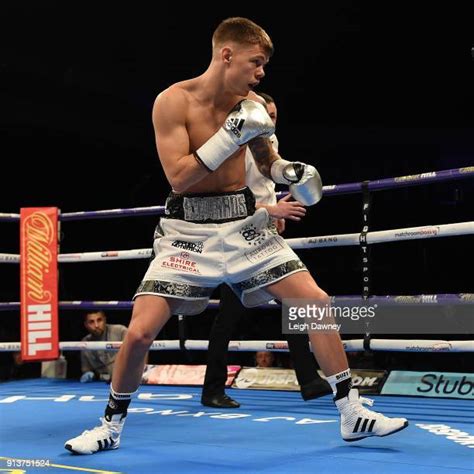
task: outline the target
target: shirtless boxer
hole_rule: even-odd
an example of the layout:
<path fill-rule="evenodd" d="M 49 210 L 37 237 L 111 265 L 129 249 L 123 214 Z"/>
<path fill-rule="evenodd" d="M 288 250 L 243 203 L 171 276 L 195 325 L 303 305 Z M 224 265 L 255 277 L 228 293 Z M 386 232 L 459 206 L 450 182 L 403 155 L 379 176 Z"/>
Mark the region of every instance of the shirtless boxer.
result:
<path fill-rule="evenodd" d="M 137 291 L 129 330 L 117 356 L 110 391 L 110 396 L 101 425 L 67 441 L 64 448 L 78 454 L 91 454 L 101 450 L 118 448 L 129 404 L 140 383 L 146 354 L 152 342 L 172 314 L 198 314 L 205 309 L 213 289 L 223 282 L 231 286 L 245 306 L 256 306 L 272 299 L 299 298 L 310 299 L 322 307 L 329 305 L 329 297 L 316 283 L 299 258 L 276 232 L 265 208 L 255 211 L 255 198 L 245 184 L 245 148 L 249 146 L 261 173 L 278 183 L 287 184 L 293 197 L 305 205 L 315 204 L 322 196 L 321 180 L 315 168 L 307 164 L 283 160 L 273 149 L 268 138 L 274 131 L 273 123 L 253 90 L 265 76 L 264 68 L 273 52 L 272 40 L 262 28 L 246 18 L 230 18 L 220 23 L 212 37 L 212 58 L 207 70 L 198 77 L 174 84 L 158 95 L 153 108 L 153 120 L 159 157 L 172 190 L 167 200 L 165 217 L 160 220 L 160 237 L 154 241 L 155 255 Z M 408 426 L 405 418 L 389 418 L 365 408 L 357 390 L 351 388 L 351 375 L 339 334 L 335 332 L 310 332 L 313 352 L 333 391 L 335 403 L 341 418 L 341 434 L 344 440 L 352 441 L 370 436 L 387 436 Z M 272 253 L 264 251 L 272 244 L 279 249 Z"/>

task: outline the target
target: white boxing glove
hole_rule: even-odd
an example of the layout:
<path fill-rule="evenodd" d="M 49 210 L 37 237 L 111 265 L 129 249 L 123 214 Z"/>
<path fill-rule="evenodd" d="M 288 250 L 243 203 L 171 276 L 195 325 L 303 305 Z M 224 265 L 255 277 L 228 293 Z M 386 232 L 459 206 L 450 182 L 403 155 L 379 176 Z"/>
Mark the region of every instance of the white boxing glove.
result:
<path fill-rule="evenodd" d="M 322 197 L 322 183 L 321 178 L 316 168 L 311 165 L 299 162 L 291 162 L 281 159 L 273 161 L 270 171 L 272 178 L 276 183 L 285 184 L 289 185 L 289 190 L 294 199 L 306 206 L 310 206 L 319 202 Z"/>
<path fill-rule="evenodd" d="M 243 145 L 250 141 L 250 140 L 259 136 L 269 137 L 275 132 L 275 127 L 265 108 L 261 103 L 246 99 L 238 103 L 232 110 L 227 117 L 222 127 L 205 143 L 193 154 L 210 170 L 213 171 L 217 168 Z"/>

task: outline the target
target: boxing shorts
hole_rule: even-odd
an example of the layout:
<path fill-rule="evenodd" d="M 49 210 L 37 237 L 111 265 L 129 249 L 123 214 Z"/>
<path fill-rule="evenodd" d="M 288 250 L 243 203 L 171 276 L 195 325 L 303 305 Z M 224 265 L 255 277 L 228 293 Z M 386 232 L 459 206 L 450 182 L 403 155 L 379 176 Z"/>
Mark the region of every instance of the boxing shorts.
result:
<path fill-rule="evenodd" d="M 199 314 L 206 308 L 213 290 L 222 283 L 228 284 L 246 307 L 258 306 L 273 299 L 272 295 L 266 291 L 265 287 L 299 271 L 307 271 L 304 264 L 278 233 L 266 209 L 255 210 L 255 199 L 250 189 L 247 187 L 237 191 L 214 194 L 192 194 L 180 195 L 172 192 L 166 201 L 165 217 L 161 218 L 154 235 L 153 257 L 134 298 L 141 295 L 156 295 L 181 300 L 174 313 L 184 315 Z"/>

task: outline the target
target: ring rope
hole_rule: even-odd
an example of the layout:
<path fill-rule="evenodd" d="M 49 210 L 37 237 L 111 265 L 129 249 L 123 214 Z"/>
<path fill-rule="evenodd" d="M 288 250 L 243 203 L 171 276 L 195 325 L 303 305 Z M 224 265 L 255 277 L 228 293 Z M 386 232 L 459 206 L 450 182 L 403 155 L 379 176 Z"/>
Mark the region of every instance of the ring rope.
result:
<path fill-rule="evenodd" d="M 368 182 L 368 191 L 376 191 L 447 181 L 468 178 L 474 176 L 474 166 L 437 171 L 433 171 L 416 174 L 369 181 Z M 145 215 L 160 215 L 164 213 L 164 206 L 151 206 L 145 207 L 91 211 L 84 211 L 64 213 L 59 216 L 60 221 L 68 221 L 92 219 L 107 218 L 140 216 Z M 363 182 L 355 182 L 336 185 L 323 186 L 323 192 L 326 196 L 357 193 L 362 192 Z M 19 214 L 9 213 L 0 213 L 0 221 L 17 221 L 21 218 Z M 288 192 L 278 192 L 276 197 L 283 197 Z"/>
<path fill-rule="evenodd" d="M 331 304 L 360 302 L 376 304 L 419 305 L 454 304 L 474 304 L 474 293 L 460 293 L 458 294 L 432 294 L 410 295 L 373 295 L 364 300 L 362 296 L 352 295 L 331 296 Z M 59 301 L 59 308 L 65 310 L 90 310 L 94 309 L 119 310 L 129 310 L 133 308 L 133 301 L 88 301 L 74 300 L 72 301 Z M 0 311 L 11 311 L 20 309 L 20 302 L 0 302 Z M 259 308 L 266 309 L 272 309 L 280 307 L 277 303 L 271 302 L 259 306 Z M 219 300 L 213 299 L 209 301 L 208 308 L 217 308 L 219 304 Z"/>
<path fill-rule="evenodd" d="M 406 340 L 376 339 L 371 339 L 369 349 L 373 351 L 432 352 L 474 352 L 474 340 L 463 341 L 429 340 L 410 339 Z M 288 352 L 288 343 L 284 341 L 268 341 L 253 340 L 249 341 L 229 341 L 228 350 L 233 352 L 246 351 L 259 351 Z M 66 341 L 59 344 L 60 350 L 75 351 L 92 350 L 117 351 L 122 345 L 122 341 Z M 180 350 L 180 340 L 154 340 L 149 350 L 157 351 L 162 350 Z M 363 338 L 343 341 L 345 352 L 360 352 L 365 350 Z M 205 340 L 186 340 L 184 344 L 187 350 L 207 350 L 209 341 Z M 20 351 L 21 347 L 21 342 L 0 343 L 0 352 Z"/>
<path fill-rule="evenodd" d="M 467 235 L 474 234 L 474 221 L 459 223 L 403 228 L 371 232 L 367 233 L 367 243 L 371 244 L 400 241 Z M 152 256 L 152 249 L 117 250 L 60 254 L 57 259 L 61 263 L 71 263 L 113 260 L 148 259 Z M 360 245 L 360 233 L 343 234 L 297 238 L 284 239 L 292 249 L 302 249 Z M 15 254 L 0 253 L 0 263 L 20 263 L 20 254 Z"/>

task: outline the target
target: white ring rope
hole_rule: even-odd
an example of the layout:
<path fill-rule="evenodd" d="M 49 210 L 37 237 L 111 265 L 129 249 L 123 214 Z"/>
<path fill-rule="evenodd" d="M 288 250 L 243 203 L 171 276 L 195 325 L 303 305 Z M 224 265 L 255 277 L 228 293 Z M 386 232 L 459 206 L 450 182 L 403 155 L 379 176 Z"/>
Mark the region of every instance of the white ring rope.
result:
<path fill-rule="evenodd" d="M 402 340 L 380 339 L 370 339 L 368 349 L 375 351 L 427 352 L 474 352 L 474 340 L 459 341 L 406 339 Z M 249 341 L 229 341 L 229 351 L 261 351 L 288 352 L 288 343 L 284 341 L 268 341 L 253 340 Z M 117 351 L 123 342 L 111 341 L 68 341 L 60 343 L 60 349 L 72 351 L 92 350 Z M 162 350 L 180 350 L 180 340 L 155 340 L 149 349 L 155 351 Z M 365 350 L 363 338 L 343 341 L 345 352 L 359 352 Z M 185 346 L 186 350 L 208 350 L 208 340 L 185 340 Z M 21 351 L 21 342 L 0 343 L 0 352 Z"/>
<path fill-rule="evenodd" d="M 439 225 L 416 227 L 367 232 L 367 243 L 372 244 L 388 242 L 433 238 L 474 234 L 474 220 L 468 222 Z M 360 233 L 355 233 L 351 234 L 343 234 L 339 235 L 288 239 L 285 241 L 294 249 L 303 249 L 319 247 L 327 247 L 350 246 L 360 245 Z"/>
<path fill-rule="evenodd" d="M 404 228 L 370 232 L 367 235 L 367 243 L 372 244 L 388 242 L 467 235 L 474 234 L 474 221 L 467 222 L 439 225 Z M 153 249 L 139 249 L 112 251 L 103 251 L 60 254 L 57 259 L 61 263 L 70 263 L 112 260 L 146 259 L 151 257 Z M 292 249 L 304 249 L 326 247 L 351 246 L 360 245 L 360 232 L 359 233 L 345 234 L 298 238 L 284 239 Z M 0 253 L 0 263 L 19 263 L 21 255 Z"/>

